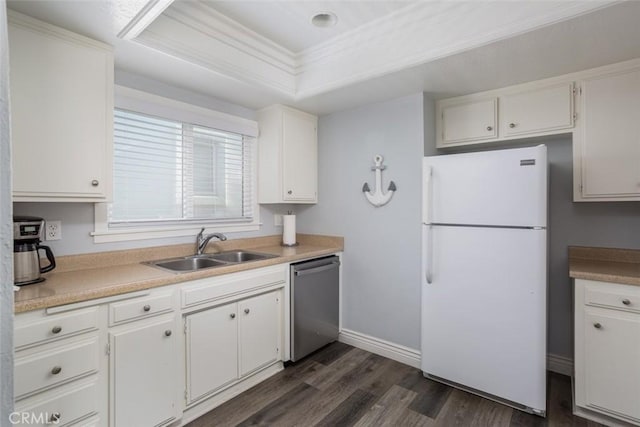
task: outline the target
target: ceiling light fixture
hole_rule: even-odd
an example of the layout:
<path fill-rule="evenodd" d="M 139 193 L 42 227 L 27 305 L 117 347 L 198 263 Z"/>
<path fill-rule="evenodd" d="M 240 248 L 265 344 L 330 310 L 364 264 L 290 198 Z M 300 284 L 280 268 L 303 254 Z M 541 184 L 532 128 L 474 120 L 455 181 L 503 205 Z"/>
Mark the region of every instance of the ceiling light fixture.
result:
<path fill-rule="evenodd" d="M 319 12 L 314 15 L 311 19 L 311 23 L 316 27 L 325 28 L 335 26 L 338 20 L 338 19 L 335 13 L 327 11 L 322 11 L 324 12 Z"/>

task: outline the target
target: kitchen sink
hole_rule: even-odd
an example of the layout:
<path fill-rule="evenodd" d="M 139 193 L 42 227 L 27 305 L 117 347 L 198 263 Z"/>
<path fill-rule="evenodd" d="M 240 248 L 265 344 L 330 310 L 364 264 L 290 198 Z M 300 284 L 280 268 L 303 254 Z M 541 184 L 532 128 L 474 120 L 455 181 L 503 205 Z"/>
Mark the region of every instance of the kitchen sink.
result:
<path fill-rule="evenodd" d="M 185 257 L 143 262 L 143 264 L 149 265 L 174 272 L 188 272 L 230 265 L 238 264 L 246 262 L 255 261 L 276 257 L 276 255 L 238 250 L 212 254 L 196 255 Z"/>
<path fill-rule="evenodd" d="M 261 260 L 275 257 L 275 255 L 259 253 L 238 250 L 236 251 L 231 251 L 207 255 L 208 258 L 213 260 L 226 262 L 233 263 L 241 263 L 251 261 Z"/>

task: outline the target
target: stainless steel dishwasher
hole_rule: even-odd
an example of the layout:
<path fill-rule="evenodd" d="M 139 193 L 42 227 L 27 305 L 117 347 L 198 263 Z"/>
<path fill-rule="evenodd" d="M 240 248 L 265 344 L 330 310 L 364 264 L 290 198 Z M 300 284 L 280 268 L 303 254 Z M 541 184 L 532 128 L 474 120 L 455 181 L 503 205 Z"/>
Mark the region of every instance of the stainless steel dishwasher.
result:
<path fill-rule="evenodd" d="M 290 268 L 291 282 L 291 360 L 296 361 L 327 344 L 337 340 L 339 323 L 339 270 L 340 262 L 338 256 L 331 256 L 323 258 L 292 264 Z"/>

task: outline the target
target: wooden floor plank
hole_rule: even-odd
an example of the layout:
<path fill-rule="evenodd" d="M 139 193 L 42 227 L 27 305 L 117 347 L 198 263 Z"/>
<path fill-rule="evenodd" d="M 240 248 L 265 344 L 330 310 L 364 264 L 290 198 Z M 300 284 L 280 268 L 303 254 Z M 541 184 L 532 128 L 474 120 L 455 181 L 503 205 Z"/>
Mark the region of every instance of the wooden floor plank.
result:
<path fill-rule="evenodd" d="M 349 427 L 354 425 L 372 405 L 378 397 L 370 393 L 364 391 L 360 389 L 357 389 L 343 401 L 320 421 L 315 425 L 318 427 L 333 427 L 337 426 L 344 427 Z"/>
<path fill-rule="evenodd" d="M 416 393 L 400 386 L 395 385 L 390 388 L 388 392 L 383 395 L 360 419 L 355 425 L 355 427 L 367 427 L 374 426 L 378 427 L 397 426 L 397 420 L 403 416 L 405 411 L 410 403 L 415 398 Z"/>
<path fill-rule="evenodd" d="M 458 426 L 463 427 L 468 427 L 472 422 L 477 413 L 483 398 L 461 390 L 453 389 L 449 395 L 436 420 L 435 426 L 452 427 Z"/>
<path fill-rule="evenodd" d="M 494 427 L 509 427 L 514 409 L 505 405 L 486 399 L 482 399 L 475 415 L 469 427 L 485 427 L 489 426 Z"/>
<path fill-rule="evenodd" d="M 323 390 L 365 361 L 372 353 L 356 348 L 352 350 L 346 353 L 324 369 L 317 372 L 305 380 L 306 383 L 318 389 Z"/>
<path fill-rule="evenodd" d="M 334 342 L 310 355 L 308 358 L 316 362 L 327 366 L 331 364 L 341 357 L 346 353 L 354 349 L 355 348 L 351 346 L 340 342 Z"/>
<path fill-rule="evenodd" d="M 417 393 L 416 397 L 409 407 L 412 410 L 434 419 L 436 419 L 442 408 L 446 402 L 451 392 L 452 388 L 446 385 L 424 377 L 420 370 L 415 370 L 406 375 L 398 385 L 409 389 Z"/>
<path fill-rule="evenodd" d="M 239 427 L 254 426 L 265 426 L 282 425 L 280 426 L 293 425 L 280 421 L 285 417 L 295 408 L 297 408 L 313 400 L 318 390 L 304 383 L 302 383 L 297 386 L 256 413 L 251 415 L 238 425 Z"/>

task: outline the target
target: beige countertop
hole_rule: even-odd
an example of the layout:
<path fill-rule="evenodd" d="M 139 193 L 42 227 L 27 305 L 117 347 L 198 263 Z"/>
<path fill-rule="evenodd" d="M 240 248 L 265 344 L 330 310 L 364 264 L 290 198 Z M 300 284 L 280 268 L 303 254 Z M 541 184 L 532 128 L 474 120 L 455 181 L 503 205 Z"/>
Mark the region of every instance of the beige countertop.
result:
<path fill-rule="evenodd" d="M 640 250 L 619 249 L 611 248 L 577 247 L 569 247 L 569 276 L 574 278 L 617 283 L 640 286 Z"/>
<path fill-rule="evenodd" d="M 274 258 L 185 273 L 175 273 L 140 263 L 146 261 L 189 255 L 193 254 L 193 245 L 179 245 L 59 257 L 57 269 L 42 276 L 47 279 L 41 283 L 23 286 L 15 294 L 15 303 L 14 308 L 16 313 L 100 298 L 198 279 L 296 261 L 343 251 L 344 246 L 342 237 L 297 234 L 299 245 L 294 247 L 284 247 L 279 244 L 281 236 L 271 236 L 211 243 L 207 253 L 239 249 L 278 255 Z"/>

